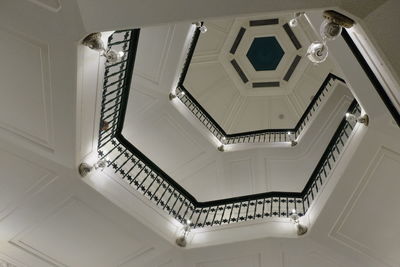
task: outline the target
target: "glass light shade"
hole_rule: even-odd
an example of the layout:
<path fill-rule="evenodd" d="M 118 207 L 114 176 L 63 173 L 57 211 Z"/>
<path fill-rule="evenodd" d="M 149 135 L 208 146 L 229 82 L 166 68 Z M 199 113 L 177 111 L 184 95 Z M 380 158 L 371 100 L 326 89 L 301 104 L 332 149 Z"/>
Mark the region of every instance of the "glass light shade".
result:
<path fill-rule="evenodd" d="M 294 18 L 289 21 L 289 26 L 293 28 L 297 26 L 298 25 L 298 21 L 297 18 Z"/>
<path fill-rule="evenodd" d="M 109 50 L 105 52 L 104 55 L 109 63 L 115 63 L 122 59 L 123 54 L 120 53 L 115 51 L 116 50 Z"/>
<path fill-rule="evenodd" d="M 325 61 L 328 55 L 328 49 L 327 45 L 323 42 L 319 41 L 314 41 L 309 47 L 306 54 L 310 61 L 316 64 L 321 63 Z"/>
<path fill-rule="evenodd" d="M 324 40 L 331 41 L 335 39 L 340 35 L 342 31 L 342 27 L 340 25 L 333 22 L 329 20 L 325 19 L 322 23 L 320 27 L 320 34 L 323 39 Z"/>
<path fill-rule="evenodd" d="M 202 25 L 203 26 L 199 27 L 200 32 L 202 33 L 206 33 L 208 29 L 207 28 L 206 26 Z"/>

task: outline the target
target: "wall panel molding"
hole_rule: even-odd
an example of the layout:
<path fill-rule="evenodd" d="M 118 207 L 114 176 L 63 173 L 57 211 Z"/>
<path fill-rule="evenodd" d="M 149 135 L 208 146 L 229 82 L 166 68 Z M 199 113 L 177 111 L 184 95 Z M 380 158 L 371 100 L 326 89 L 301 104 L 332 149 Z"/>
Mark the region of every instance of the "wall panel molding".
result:
<path fill-rule="evenodd" d="M 32 255 L 49 263 L 58 266 L 117 266 L 131 262 L 140 257 L 154 250 L 154 248 L 138 240 L 123 230 L 117 225 L 90 207 L 75 196 L 70 196 L 61 203 L 52 211 L 39 222 L 23 230 L 10 240 L 9 243 L 26 251 Z M 61 235 L 63 240 L 58 240 Z M 100 240 L 108 240 L 104 243 Z"/>
<path fill-rule="evenodd" d="M 383 214 L 376 209 L 376 205 L 385 207 L 385 210 L 396 210 L 399 197 L 392 194 L 394 190 L 389 188 L 396 187 L 396 178 L 387 173 L 399 173 L 400 169 L 400 153 L 393 151 L 381 145 L 373 158 L 368 165 L 364 174 L 346 205 L 329 233 L 329 237 L 353 249 L 377 260 L 387 266 L 393 267 L 400 265 L 400 259 L 394 251 L 399 241 L 397 235 L 392 235 L 397 229 L 400 218 L 395 212 L 386 218 L 379 217 Z M 358 229 L 353 227 L 358 224 Z M 372 190 L 375 193 L 371 194 Z"/>
<path fill-rule="evenodd" d="M 152 47 L 153 51 L 160 51 L 161 58 L 157 58 L 157 65 L 151 67 L 153 73 L 148 73 L 144 70 L 136 69 L 134 71 L 134 75 L 140 76 L 140 77 L 145 79 L 153 84 L 157 86 L 160 85 L 160 81 L 162 78 L 163 71 L 162 71 L 165 67 L 167 57 L 169 48 L 170 48 L 173 35 L 175 27 L 171 25 L 167 25 L 165 31 L 165 35 L 162 41 L 157 41 L 162 45 L 161 49 Z M 140 52 L 137 57 L 137 63 L 134 63 L 138 66 L 141 66 L 138 64 L 143 64 L 145 63 L 140 63 L 140 60 L 145 61 L 147 65 L 151 61 L 144 59 L 140 59 Z M 140 38 L 144 38 L 142 31 Z M 138 52 L 140 48 L 141 43 L 139 42 Z M 154 27 L 154 29 L 158 29 L 160 27 Z M 149 42 L 144 41 L 149 45 Z M 150 42 L 151 43 L 155 42 Z"/>
<path fill-rule="evenodd" d="M 8 95 L 7 102 L 1 101 L 0 111 L 2 115 L 0 117 L 0 128 L 6 136 L 12 134 L 12 137 L 33 144 L 43 150 L 50 152 L 54 152 L 54 135 L 52 105 L 52 93 L 50 63 L 49 45 L 40 40 L 37 40 L 23 34 L 3 28 L 0 28 L 1 39 L 3 55 L 1 55 L 3 63 L 8 65 L 0 76 L 2 80 L 3 88 L 3 93 Z"/>
<path fill-rule="evenodd" d="M 0 149 L 0 168 L 2 172 L 2 176 L 0 179 L 2 185 L 0 192 L 2 191 L 0 198 L 1 199 L 0 212 L 0 221 L 4 220 L 7 217 L 20 206 L 29 199 L 43 190 L 57 179 L 59 177 L 49 170 L 33 162 L 2 149 Z"/>

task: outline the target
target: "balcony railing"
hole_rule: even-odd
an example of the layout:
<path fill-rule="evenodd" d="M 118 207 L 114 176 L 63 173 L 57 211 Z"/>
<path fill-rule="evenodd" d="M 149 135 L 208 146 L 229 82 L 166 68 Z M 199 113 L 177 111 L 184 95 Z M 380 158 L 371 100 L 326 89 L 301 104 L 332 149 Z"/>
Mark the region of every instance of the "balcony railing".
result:
<path fill-rule="evenodd" d="M 120 61 L 112 64 L 106 62 L 104 76 L 101 109 L 101 118 L 99 130 L 99 138 L 98 147 L 100 148 L 112 140 L 116 133 L 119 125 L 123 123 L 124 114 L 121 114 L 121 108 L 124 103 L 124 100 L 129 92 L 129 87 L 131 82 L 135 57 L 140 29 L 135 30 L 121 31 L 116 31 L 108 38 L 108 47 L 117 51 L 123 51 L 124 55 Z"/>
<path fill-rule="evenodd" d="M 235 223 L 244 221 L 255 220 L 271 217 L 289 217 L 293 208 L 300 216 L 305 214 L 317 196 L 328 179 L 344 148 L 349 138 L 355 123 L 342 120 L 304 188 L 301 192 L 269 192 L 205 202 L 199 202 L 188 192 L 121 135 L 122 131 L 128 98 L 139 34 L 139 30 L 117 31 L 109 37 L 109 48 L 126 51 L 125 55 L 121 62 L 112 65 L 106 64 L 101 106 L 101 116 L 98 149 L 99 158 L 107 160 L 107 165 L 123 180 L 133 188 L 139 192 L 160 209 L 181 222 L 188 220 L 192 221 L 192 227 L 204 227 Z M 347 111 L 357 116 L 361 114 L 361 110 L 355 99 Z"/>
<path fill-rule="evenodd" d="M 175 95 L 186 107 L 208 130 L 214 137 L 218 139 L 221 144 L 228 145 L 232 145 L 242 143 L 277 143 L 290 142 L 297 139 L 310 123 L 312 119 L 318 112 L 324 101 L 326 101 L 327 97 L 333 86 L 334 81 L 337 80 L 344 82 L 344 80 L 337 76 L 331 73 L 329 73 L 319 89 L 310 102 L 303 114 L 294 128 L 286 129 L 269 129 L 246 132 L 231 134 L 226 133 L 224 130 L 201 105 L 191 94 L 184 85 L 185 79 L 197 44 L 200 34 L 200 30 L 196 28 L 187 53 L 184 66 L 178 83 L 178 86 L 175 91 Z"/>

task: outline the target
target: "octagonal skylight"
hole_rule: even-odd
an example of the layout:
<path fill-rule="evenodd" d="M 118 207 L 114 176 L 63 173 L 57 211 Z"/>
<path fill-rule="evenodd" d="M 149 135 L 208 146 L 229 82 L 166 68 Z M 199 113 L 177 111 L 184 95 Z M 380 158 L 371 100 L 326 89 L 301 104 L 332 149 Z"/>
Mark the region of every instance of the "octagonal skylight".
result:
<path fill-rule="evenodd" d="M 253 66 L 256 71 L 268 71 L 276 69 L 284 54 L 285 53 L 278 41 L 274 36 L 269 36 L 267 37 L 259 37 L 254 39 L 246 55 L 250 62 Z"/>

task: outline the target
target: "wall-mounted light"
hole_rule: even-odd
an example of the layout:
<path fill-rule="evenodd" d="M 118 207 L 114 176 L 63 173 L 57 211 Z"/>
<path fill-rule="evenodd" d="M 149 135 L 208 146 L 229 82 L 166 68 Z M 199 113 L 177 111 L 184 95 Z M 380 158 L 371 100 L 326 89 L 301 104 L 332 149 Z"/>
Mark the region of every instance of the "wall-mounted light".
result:
<path fill-rule="evenodd" d="M 292 223 L 296 225 L 297 231 L 297 235 L 302 236 L 300 235 L 304 235 L 308 230 L 307 226 L 304 225 L 300 223 L 300 217 L 295 209 L 293 209 L 290 215 L 290 219 Z"/>
<path fill-rule="evenodd" d="M 187 237 L 191 229 L 191 222 L 190 220 L 186 220 L 185 223 L 182 228 L 180 232 L 180 233 L 179 237 L 175 241 L 178 246 L 182 247 L 186 247 L 187 243 Z"/>
<path fill-rule="evenodd" d="M 110 49 L 106 49 L 104 44 L 102 40 L 101 39 L 101 35 L 100 31 L 95 33 L 90 34 L 82 40 L 82 44 L 96 51 L 100 51 L 100 55 L 104 56 L 107 60 L 107 61 L 111 63 L 115 63 L 122 59 L 125 54 L 123 51 L 118 51 L 120 52 Z"/>
<path fill-rule="evenodd" d="M 294 16 L 293 19 L 290 20 L 288 24 L 289 24 L 289 26 L 293 28 L 297 26 L 298 26 L 299 19 L 303 14 L 304 16 L 305 12 L 296 12 L 295 14 L 294 12 Z"/>
<path fill-rule="evenodd" d="M 178 97 L 182 97 L 186 94 L 184 93 L 186 92 L 182 91 L 177 94 L 174 92 L 170 92 L 169 96 L 169 100 L 171 100 L 171 101 L 177 97 L 178 95 Z"/>
<path fill-rule="evenodd" d="M 199 29 L 201 33 L 206 33 L 208 29 L 207 28 L 204 24 L 204 22 L 198 22 L 194 23 L 198 29 Z"/>
<path fill-rule="evenodd" d="M 169 95 L 169 100 L 171 101 L 176 98 L 176 94 L 172 92 L 170 92 Z"/>
<path fill-rule="evenodd" d="M 78 168 L 79 174 L 83 177 L 87 176 L 93 169 L 97 170 L 98 169 L 103 170 L 107 165 L 107 160 L 103 159 L 99 159 L 95 164 L 91 165 L 90 165 L 86 163 L 81 163 Z"/>
<path fill-rule="evenodd" d="M 345 116 L 347 121 L 350 122 L 355 122 L 365 124 L 363 125 L 368 126 L 369 122 L 369 116 L 366 114 L 363 115 L 359 117 L 357 117 L 354 115 L 350 113 L 346 113 Z"/>
<path fill-rule="evenodd" d="M 101 132 L 102 131 L 107 131 L 110 127 L 110 123 L 104 120 L 101 120 L 100 125 Z"/>
<path fill-rule="evenodd" d="M 295 137 L 294 133 L 293 133 L 289 131 L 287 133 L 288 136 L 292 147 L 296 146 L 298 143 L 295 139 Z"/>
<path fill-rule="evenodd" d="M 221 152 L 224 152 L 225 151 L 225 147 L 222 143 L 221 145 L 217 147 L 217 150 Z"/>
<path fill-rule="evenodd" d="M 335 11 L 331 10 L 328 10 L 323 12 L 324 21 L 322 23 L 320 27 L 320 34 L 323 41 L 315 41 L 308 47 L 306 55 L 309 59 L 309 60 L 315 64 L 321 63 L 325 61 L 328 55 L 328 46 L 325 42 L 335 40 L 341 33 L 343 27 L 348 28 L 352 27 L 354 25 L 354 21 L 346 16 Z"/>

